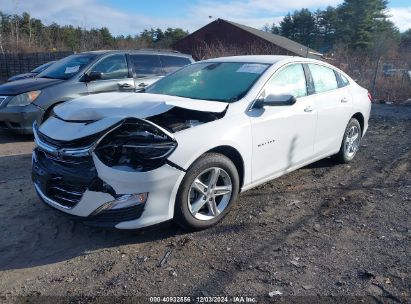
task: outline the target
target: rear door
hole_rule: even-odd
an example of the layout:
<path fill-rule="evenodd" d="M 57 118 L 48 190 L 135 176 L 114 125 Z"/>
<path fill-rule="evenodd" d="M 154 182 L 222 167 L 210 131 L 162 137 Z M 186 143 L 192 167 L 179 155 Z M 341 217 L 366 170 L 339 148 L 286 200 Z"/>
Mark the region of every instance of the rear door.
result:
<path fill-rule="evenodd" d="M 117 91 L 134 91 L 134 81 L 130 74 L 129 77 L 129 71 L 125 54 L 114 54 L 103 58 L 96 63 L 88 72 L 102 72 L 102 79 L 91 81 L 87 83 L 88 91 L 91 94 L 106 92 Z"/>
<path fill-rule="evenodd" d="M 191 60 L 189 58 L 185 57 L 174 56 L 168 55 L 160 55 L 160 59 L 162 66 L 163 71 L 165 75 L 167 75 L 174 72 L 182 67 L 186 65 L 191 64 Z"/>
<path fill-rule="evenodd" d="M 352 113 L 352 98 L 346 87 L 339 85 L 339 82 L 333 69 L 319 64 L 308 64 L 314 85 L 315 93 L 316 106 L 318 113 L 318 118 L 316 135 L 315 140 L 315 152 L 316 156 L 337 152 L 340 147 L 343 134 Z"/>
<path fill-rule="evenodd" d="M 160 59 L 157 54 L 131 54 L 129 55 L 131 66 L 132 74 L 134 79 L 135 85 L 136 90 L 139 90 L 153 83 L 159 79 L 164 76 L 161 65 Z"/>

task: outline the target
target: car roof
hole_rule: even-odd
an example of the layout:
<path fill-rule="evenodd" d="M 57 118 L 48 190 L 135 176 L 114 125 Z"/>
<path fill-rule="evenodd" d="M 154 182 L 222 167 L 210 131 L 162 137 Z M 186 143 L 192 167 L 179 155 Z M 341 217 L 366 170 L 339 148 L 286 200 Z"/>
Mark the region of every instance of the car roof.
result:
<path fill-rule="evenodd" d="M 192 56 L 188 54 L 181 53 L 177 51 L 172 50 L 152 49 L 140 49 L 132 50 L 134 49 L 130 49 L 128 50 L 101 50 L 89 51 L 78 53 L 79 54 L 94 54 L 101 55 L 113 53 L 118 53 L 147 54 L 166 55 L 171 56 L 184 57 L 191 58 Z"/>
<path fill-rule="evenodd" d="M 238 62 L 251 63 L 274 64 L 280 62 L 288 62 L 301 61 L 314 62 L 318 62 L 318 60 L 307 58 L 297 56 L 275 55 L 245 55 L 243 56 L 234 56 L 214 58 L 203 61 L 206 62 Z"/>

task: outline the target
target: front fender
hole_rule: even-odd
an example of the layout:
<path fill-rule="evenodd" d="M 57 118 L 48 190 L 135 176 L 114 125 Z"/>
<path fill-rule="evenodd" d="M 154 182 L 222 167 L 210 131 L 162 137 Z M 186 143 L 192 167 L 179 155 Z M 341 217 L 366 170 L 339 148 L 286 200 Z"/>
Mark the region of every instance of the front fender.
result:
<path fill-rule="evenodd" d="M 251 167 L 252 143 L 250 122 L 248 118 L 241 118 L 237 115 L 229 118 L 225 117 L 219 120 L 214 121 L 175 133 L 174 135 L 178 145 L 175 151 L 170 155 L 169 160 L 186 170 L 202 155 L 208 151 L 217 147 L 224 146 L 229 146 L 237 150 L 243 158 L 244 164 L 244 185 L 247 185 L 251 180 Z"/>

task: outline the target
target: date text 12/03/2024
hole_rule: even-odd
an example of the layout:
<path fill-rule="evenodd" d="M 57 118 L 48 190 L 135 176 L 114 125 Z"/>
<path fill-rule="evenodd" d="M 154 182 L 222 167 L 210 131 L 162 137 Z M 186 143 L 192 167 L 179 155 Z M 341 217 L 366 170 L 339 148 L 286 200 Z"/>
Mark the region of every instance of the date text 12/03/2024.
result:
<path fill-rule="evenodd" d="M 180 297 L 149 297 L 149 302 L 152 303 L 256 303 L 257 301 L 256 297 L 244 296 L 234 296 L 230 297 L 226 296 L 217 296 L 215 297 L 211 296 L 207 296 L 187 297 L 184 296 Z"/>

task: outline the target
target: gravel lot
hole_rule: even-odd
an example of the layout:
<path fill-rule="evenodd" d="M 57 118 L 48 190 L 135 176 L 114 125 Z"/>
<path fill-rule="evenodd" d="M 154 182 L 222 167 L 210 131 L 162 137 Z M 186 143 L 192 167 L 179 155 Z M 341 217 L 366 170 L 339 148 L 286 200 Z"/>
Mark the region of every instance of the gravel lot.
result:
<path fill-rule="evenodd" d="M 323 160 L 242 194 L 236 204 L 222 223 L 209 230 L 196 233 L 186 233 L 170 223 L 142 230 L 126 232 L 96 229 L 72 221 L 44 205 L 36 197 L 30 177 L 32 138 L 0 133 L 0 297 L 11 302 L 16 301 L 16 296 L 71 296 L 74 301 L 94 301 L 97 296 L 186 296 L 245 295 L 254 296 L 261 300 L 270 300 L 269 294 L 283 294 L 272 299 L 282 301 L 317 301 L 319 296 L 341 296 L 340 301 L 349 303 L 362 300 L 373 303 L 410 303 L 411 297 L 411 106 L 374 105 L 369 131 L 355 160 L 349 165 L 337 165 L 330 159 Z"/>

